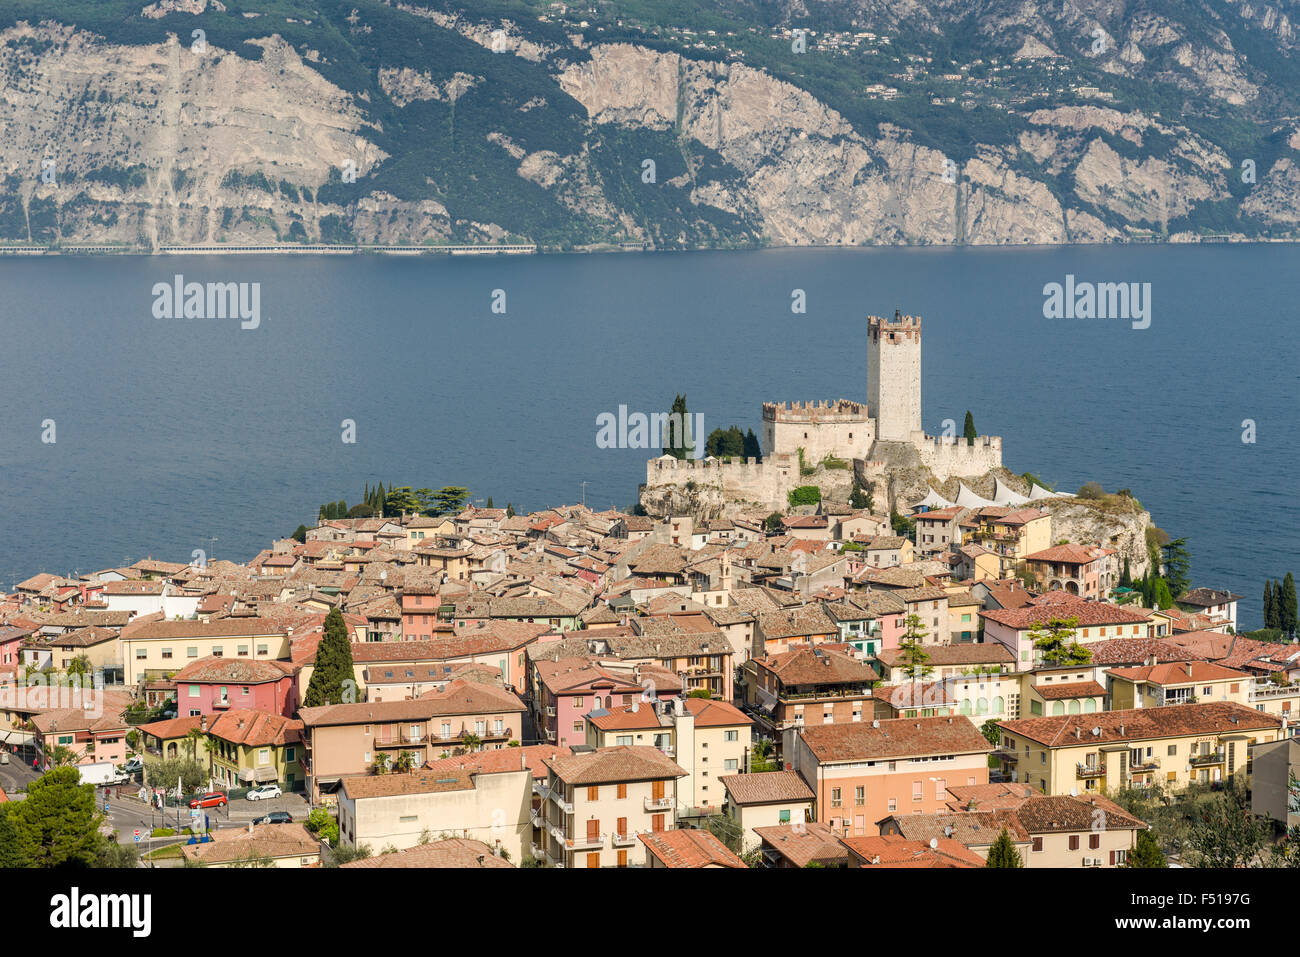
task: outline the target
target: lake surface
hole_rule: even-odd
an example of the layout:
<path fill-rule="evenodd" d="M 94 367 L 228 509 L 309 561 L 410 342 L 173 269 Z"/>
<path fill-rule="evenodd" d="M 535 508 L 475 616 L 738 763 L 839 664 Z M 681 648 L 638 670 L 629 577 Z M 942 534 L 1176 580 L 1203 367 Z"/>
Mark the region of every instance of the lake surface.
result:
<path fill-rule="evenodd" d="M 438 258 L 291 256 L 0 259 L 0 484 L 6 506 L 0 528 L 0 588 L 39 572 L 85 572 L 146 557 L 188 562 L 194 549 L 241 562 L 314 517 L 324 500 L 360 501 L 365 482 L 430 487 L 465 485 L 474 499 L 529 510 L 580 500 L 596 508 L 628 506 L 644 478 L 645 450 L 596 448 L 596 416 L 601 412 L 665 410 L 680 391 L 708 430 L 733 424 L 761 435 L 761 401 L 865 396 L 865 315 L 901 309 L 924 320 L 924 426 L 933 433 L 971 409 L 980 432 L 1004 436 L 1004 464 L 1073 490 L 1088 479 L 1132 491 L 1166 532 L 1189 539 L 1194 582 L 1241 592 L 1243 626 L 1258 627 L 1263 580 L 1295 570 L 1299 458 L 1295 430 L 1300 383 L 1294 336 L 1300 292 L 1300 247 L 1280 245 L 1142 246 L 1078 248 L 794 250 L 546 257 Z M 1147 330 L 1118 319 L 1044 319 L 1044 286 L 1069 274 L 1081 281 L 1151 283 L 1152 314 Z M 260 282 L 261 326 L 242 330 L 238 319 L 154 319 L 154 287 L 179 273 L 189 282 Z M 795 288 L 806 292 L 806 314 L 790 311 Z M 342 442 L 344 419 L 355 420 L 356 442 Z M 493 313 L 494 290 L 505 291 L 505 315 Z M 43 421 L 53 419 L 56 442 L 42 442 Z M 1242 442 L 1245 419 L 1255 422 L 1256 442 Z"/>

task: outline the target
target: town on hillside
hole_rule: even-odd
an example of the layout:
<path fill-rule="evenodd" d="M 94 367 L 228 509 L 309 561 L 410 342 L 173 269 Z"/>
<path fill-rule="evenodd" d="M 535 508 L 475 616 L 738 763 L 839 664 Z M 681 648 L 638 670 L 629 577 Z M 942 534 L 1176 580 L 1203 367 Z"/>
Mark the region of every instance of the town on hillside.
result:
<path fill-rule="evenodd" d="M 561 507 L 530 513 L 464 505 L 463 488 L 417 497 L 410 512 L 410 489 L 366 490 L 366 517 L 336 517 L 347 503 L 321 507 L 322 518 L 243 563 L 144 560 L 73 577 L 39 573 L 0 598 L 0 863 L 9 866 L 658 868 L 1185 867 L 1294 862 L 1300 812 L 1299 649 L 1293 576 L 1267 585 L 1265 630 L 1239 628 L 1236 593 L 1190 582 L 1190 560 L 1178 541 L 1153 548 L 1140 578 L 1107 541 L 1065 540 L 1041 504 L 951 504 L 937 495 L 883 513 L 867 502 L 709 519 Z M 46 843 L 32 837 L 54 813 L 89 830 L 86 840 Z M 1206 829 L 1207 807 L 1251 826 Z"/>

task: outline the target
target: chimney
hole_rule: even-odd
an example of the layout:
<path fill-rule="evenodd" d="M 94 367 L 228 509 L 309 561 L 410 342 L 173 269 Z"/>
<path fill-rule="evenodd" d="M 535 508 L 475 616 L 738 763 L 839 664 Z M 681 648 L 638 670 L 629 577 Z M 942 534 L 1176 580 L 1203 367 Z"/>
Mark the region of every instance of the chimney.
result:
<path fill-rule="evenodd" d="M 200 725 L 200 729 L 203 733 L 207 733 L 208 722 L 207 715 L 205 714 L 201 716 Z"/>

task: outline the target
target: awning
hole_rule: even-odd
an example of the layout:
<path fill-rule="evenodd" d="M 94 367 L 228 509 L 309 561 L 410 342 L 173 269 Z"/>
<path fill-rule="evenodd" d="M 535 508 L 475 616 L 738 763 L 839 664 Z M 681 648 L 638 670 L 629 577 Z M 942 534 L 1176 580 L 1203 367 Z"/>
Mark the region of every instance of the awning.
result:
<path fill-rule="evenodd" d="M 0 731 L 0 743 L 7 744 L 17 744 L 30 745 L 34 743 L 34 735 L 30 732 L 14 729 L 16 730 Z"/>

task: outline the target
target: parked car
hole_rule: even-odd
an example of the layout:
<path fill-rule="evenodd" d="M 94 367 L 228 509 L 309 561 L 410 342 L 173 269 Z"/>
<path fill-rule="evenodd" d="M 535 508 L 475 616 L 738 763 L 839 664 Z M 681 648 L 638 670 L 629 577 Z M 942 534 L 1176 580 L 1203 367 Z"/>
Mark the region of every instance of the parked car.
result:
<path fill-rule="evenodd" d="M 226 795 L 221 792 L 207 792 L 196 797 L 190 801 L 188 806 L 192 809 L 199 808 L 221 807 L 227 806 L 228 802 Z"/>
<path fill-rule="evenodd" d="M 281 797 L 282 792 L 278 785 L 272 784 L 267 784 L 252 788 L 246 795 L 246 799 L 250 801 L 254 801 L 263 799 Z"/>
<path fill-rule="evenodd" d="M 294 820 L 289 813 L 284 811 L 274 811 L 252 821 L 254 825 L 272 823 L 290 823 Z"/>
<path fill-rule="evenodd" d="M 143 760 L 138 756 L 134 756 L 118 768 L 123 774 L 132 775 L 141 771 L 143 767 Z"/>

